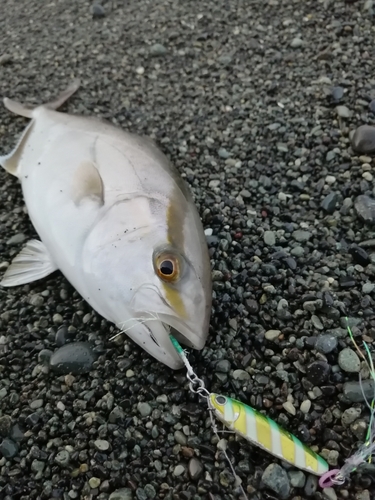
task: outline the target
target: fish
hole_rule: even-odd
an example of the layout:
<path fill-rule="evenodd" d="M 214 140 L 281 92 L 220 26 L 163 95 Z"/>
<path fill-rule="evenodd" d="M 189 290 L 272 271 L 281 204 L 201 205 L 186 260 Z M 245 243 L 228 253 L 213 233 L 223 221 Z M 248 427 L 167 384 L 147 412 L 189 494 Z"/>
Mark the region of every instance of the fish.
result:
<path fill-rule="evenodd" d="M 212 304 L 211 264 L 203 224 L 189 187 L 176 168 L 153 140 L 127 131 L 109 122 L 95 117 L 64 113 L 57 110 L 80 88 L 80 80 L 76 79 L 54 100 L 31 108 L 8 98 L 3 99 L 5 108 L 12 113 L 30 119 L 13 150 L 0 158 L 0 165 L 10 174 L 18 178 L 29 217 L 38 237 L 28 241 L 4 273 L 0 285 L 4 287 L 18 286 L 40 280 L 57 271 L 61 272 L 76 290 L 96 312 L 118 328 L 155 359 L 174 370 L 184 366 L 169 339 L 170 331 L 182 344 L 197 350 L 203 350 L 208 336 Z"/>
<path fill-rule="evenodd" d="M 227 428 L 239 435 L 251 443 L 292 465 L 298 468 L 319 476 L 325 474 L 329 469 L 329 465 L 321 456 L 314 452 L 296 437 L 284 429 L 271 419 L 242 402 L 229 397 L 214 393 L 210 393 L 208 397 L 208 403 L 209 409 L 213 412 L 217 419 L 223 423 Z"/>

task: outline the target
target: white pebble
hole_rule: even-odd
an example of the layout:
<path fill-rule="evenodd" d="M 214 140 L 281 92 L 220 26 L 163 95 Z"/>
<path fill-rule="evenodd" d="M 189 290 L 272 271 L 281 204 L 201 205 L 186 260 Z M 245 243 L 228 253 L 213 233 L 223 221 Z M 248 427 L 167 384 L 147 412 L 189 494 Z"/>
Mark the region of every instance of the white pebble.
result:
<path fill-rule="evenodd" d="M 366 181 L 371 182 L 373 180 L 373 176 L 370 172 L 366 171 L 362 174 L 362 176 Z"/>
<path fill-rule="evenodd" d="M 308 413 L 311 407 L 311 403 L 312 404 L 310 400 L 306 399 L 301 403 L 300 408 L 301 411 L 306 414 Z"/>
<path fill-rule="evenodd" d="M 331 175 L 327 175 L 325 179 L 325 182 L 330 185 L 334 184 L 336 181 L 336 177 Z"/>
<path fill-rule="evenodd" d="M 285 401 L 287 402 L 283 403 L 283 408 L 289 413 L 293 415 L 297 414 L 296 413 L 296 410 L 294 406 L 290 401 Z"/>
<path fill-rule="evenodd" d="M 265 333 L 265 337 L 267 340 L 274 341 L 278 338 L 281 333 L 281 331 L 279 330 L 269 330 Z"/>

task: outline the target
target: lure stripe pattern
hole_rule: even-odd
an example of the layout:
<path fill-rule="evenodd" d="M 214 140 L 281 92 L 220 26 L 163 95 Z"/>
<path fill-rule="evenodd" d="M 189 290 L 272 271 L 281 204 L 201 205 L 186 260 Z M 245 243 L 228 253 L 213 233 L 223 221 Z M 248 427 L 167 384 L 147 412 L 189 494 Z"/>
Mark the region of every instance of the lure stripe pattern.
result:
<path fill-rule="evenodd" d="M 237 433 L 252 443 L 257 445 L 281 459 L 301 469 L 317 475 L 321 475 L 328 471 L 329 467 L 325 460 L 306 446 L 297 438 L 280 427 L 272 420 L 239 401 L 220 395 L 214 394 L 210 394 L 209 401 L 210 408 L 214 411 L 217 418 L 229 428 Z"/>

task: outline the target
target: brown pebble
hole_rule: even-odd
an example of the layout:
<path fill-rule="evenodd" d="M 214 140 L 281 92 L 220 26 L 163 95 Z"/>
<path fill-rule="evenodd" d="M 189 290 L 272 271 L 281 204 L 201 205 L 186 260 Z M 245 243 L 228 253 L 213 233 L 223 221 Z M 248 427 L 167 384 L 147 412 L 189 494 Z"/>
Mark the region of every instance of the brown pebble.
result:
<path fill-rule="evenodd" d="M 182 446 L 181 449 L 181 454 L 186 458 L 190 458 L 194 456 L 194 449 L 188 447 Z"/>

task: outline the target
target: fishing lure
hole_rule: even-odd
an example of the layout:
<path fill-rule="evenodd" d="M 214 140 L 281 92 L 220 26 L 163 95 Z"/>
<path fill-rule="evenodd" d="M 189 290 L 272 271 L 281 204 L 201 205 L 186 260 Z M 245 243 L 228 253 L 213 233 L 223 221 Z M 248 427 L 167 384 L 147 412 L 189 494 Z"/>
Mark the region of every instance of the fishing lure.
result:
<path fill-rule="evenodd" d="M 218 431 L 212 413 L 231 431 L 239 435 L 250 442 L 298 468 L 320 476 L 328 471 L 329 467 L 326 461 L 310 449 L 294 436 L 282 428 L 275 422 L 249 406 L 241 402 L 219 394 L 211 393 L 205 388 L 204 383 L 195 373 L 188 360 L 184 351 L 176 339 L 170 334 L 171 340 L 187 369 L 187 377 L 190 382 L 190 390 L 206 399 L 209 409 L 213 429 L 217 436 Z M 227 455 L 225 454 L 235 478 L 239 480 Z M 242 492 L 245 498 L 247 497 L 241 486 Z"/>
<path fill-rule="evenodd" d="M 333 469 L 323 474 L 319 481 L 319 485 L 323 488 L 344 484 L 350 475 L 357 470 L 360 465 L 366 462 L 371 462 L 372 457 L 375 453 L 375 372 L 373 360 L 367 343 L 363 340 L 363 345 L 367 355 L 367 359 L 357 344 L 352 333 L 348 321 L 346 317 L 349 335 L 360 357 L 365 361 L 370 375 L 373 381 L 373 387 L 374 391 L 372 400 L 370 404 L 363 390 L 361 374 L 359 380 L 364 400 L 370 411 L 370 421 L 365 441 L 352 456 L 347 459 L 341 469 Z"/>

